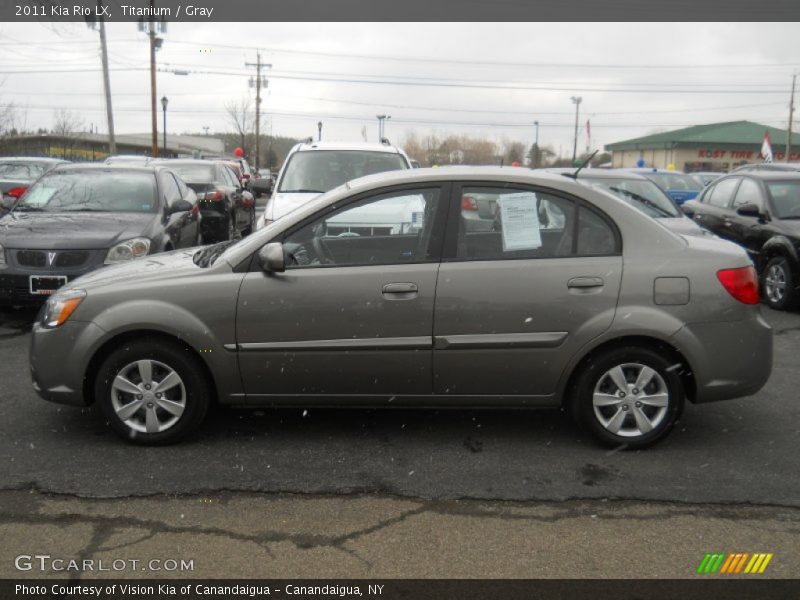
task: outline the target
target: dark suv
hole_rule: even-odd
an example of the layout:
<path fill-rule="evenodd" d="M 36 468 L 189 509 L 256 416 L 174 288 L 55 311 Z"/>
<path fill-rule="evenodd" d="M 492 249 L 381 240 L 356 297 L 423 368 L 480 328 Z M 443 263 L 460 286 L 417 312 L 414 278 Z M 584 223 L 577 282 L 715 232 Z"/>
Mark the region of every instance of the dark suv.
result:
<path fill-rule="evenodd" d="M 800 172 L 763 170 L 730 174 L 715 181 L 695 200 L 686 202 L 682 208 L 697 223 L 721 237 L 737 243 L 746 249 L 759 272 L 764 301 L 774 309 L 787 310 L 797 307 L 800 299 Z"/>

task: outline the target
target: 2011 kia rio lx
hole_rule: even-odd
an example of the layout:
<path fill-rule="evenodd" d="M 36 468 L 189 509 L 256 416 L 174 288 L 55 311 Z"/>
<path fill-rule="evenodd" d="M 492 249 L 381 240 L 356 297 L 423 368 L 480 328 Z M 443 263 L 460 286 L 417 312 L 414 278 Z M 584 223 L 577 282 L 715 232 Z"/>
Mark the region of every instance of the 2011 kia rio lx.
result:
<path fill-rule="evenodd" d="M 46 400 L 77 405 L 98 403 L 116 433 L 138 444 L 162 444 L 176 441 L 199 426 L 210 404 L 288 406 L 566 407 L 600 442 L 634 448 L 650 445 L 668 434 L 687 400 L 702 403 L 753 394 L 767 382 L 772 366 L 772 331 L 760 314 L 756 274 L 744 250 L 721 240 L 678 235 L 611 195 L 578 184 L 562 176 L 489 167 L 409 170 L 369 176 L 336 188 L 242 241 L 158 255 L 99 270 L 69 283 L 48 300 L 33 329 L 30 362 L 34 388 Z M 494 204 L 493 222 L 477 231 L 466 226 L 475 196 Z"/>

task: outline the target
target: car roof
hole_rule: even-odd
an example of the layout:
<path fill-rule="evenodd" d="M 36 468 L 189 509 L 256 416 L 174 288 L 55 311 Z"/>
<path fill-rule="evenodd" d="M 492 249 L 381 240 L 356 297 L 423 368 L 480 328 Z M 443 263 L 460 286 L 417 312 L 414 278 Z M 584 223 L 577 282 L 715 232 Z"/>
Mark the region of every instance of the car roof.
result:
<path fill-rule="evenodd" d="M 651 173 L 662 173 L 684 175 L 688 175 L 682 171 L 650 167 L 625 167 L 618 170 L 623 171 L 634 173 L 646 174 Z"/>
<path fill-rule="evenodd" d="M 650 181 L 645 177 L 639 173 L 617 169 L 603 169 L 594 168 L 590 169 L 584 169 L 579 172 L 577 178 L 579 180 L 583 178 L 606 179 L 623 179 L 641 181 Z M 574 173 L 577 168 L 558 167 L 560 168 L 550 168 L 542 169 L 541 171 L 559 174 L 563 176 Z"/>
<path fill-rule="evenodd" d="M 229 161 L 221 159 L 199 159 L 185 158 L 173 159 L 159 158 L 148 162 L 148 165 L 161 165 L 167 167 L 173 164 L 201 164 L 212 165 L 222 163 L 228 164 Z"/>
<path fill-rule="evenodd" d="M 786 170 L 754 170 L 750 171 L 736 171 L 725 175 L 725 179 L 733 176 L 746 176 L 766 180 L 800 180 L 800 171 Z"/>
<path fill-rule="evenodd" d="M 0 157 L 0 162 L 6 163 L 9 162 L 20 162 L 24 163 L 33 162 L 49 163 L 54 164 L 66 164 L 69 162 L 63 159 L 59 159 L 48 157 Z"/>
<path fill-rule="evenodd" d="M 146 172 L 153 173 L 167 169 L 159 165 L 143 165 L 121 164 L 120 165 L 99 163 L 67 163 L 58 166 L 49 173 L 53 173 L 77 171 L 134 172 Z"/>
<path fill-rule="evenodd" d="M 800 163 L 753 163 L 751 164 L 741 165 L 731 172 L 755 171 L 778 171 L 783 172 L 800 171 Z"/>
<path fill-rule="evenodd" d="M 297 152 L 330 150 L 359 151 L 366 151 L 402 154 L 402 151 L 396 146 L 389 144 L 362 142 L 323 142 L 303 142 L 295 146 L 293 150 Z"/>

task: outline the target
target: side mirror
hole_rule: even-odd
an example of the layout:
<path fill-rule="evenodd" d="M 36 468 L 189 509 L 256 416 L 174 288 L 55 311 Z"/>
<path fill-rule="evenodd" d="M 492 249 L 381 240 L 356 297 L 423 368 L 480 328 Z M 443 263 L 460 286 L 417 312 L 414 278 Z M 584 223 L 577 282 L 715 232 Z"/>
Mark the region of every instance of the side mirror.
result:
<path fill-rule="evenodd" d="M 762 216 L 761 210 L 757 204 L 753 203 L 747 203 L 738 207 L 736 213 L 742 216 L 758 218 Z"/>
<path fill-rule="evenodd" d="M 262 247 L 258 252 L 258 258 L 259 264 L 264 271 L 270 273 L 285 272 L 285 257 L 282 243 L 278 242 L 272 242 Z"/>
<path fill-rule="evenodd" d="M 177 213 L 186 212 L 192 210 L 192 204 L 186 200 L 181 199 L 174 202 L 168 207 L 167 214 L 170 215 Z"/>

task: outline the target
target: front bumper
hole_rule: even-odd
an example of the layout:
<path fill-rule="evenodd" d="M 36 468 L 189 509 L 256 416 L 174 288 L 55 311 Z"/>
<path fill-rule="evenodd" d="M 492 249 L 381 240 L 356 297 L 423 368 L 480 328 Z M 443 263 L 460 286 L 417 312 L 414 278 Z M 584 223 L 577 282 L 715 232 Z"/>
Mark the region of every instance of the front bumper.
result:
<path fill-rule="evenodd" d="M 687 324 L 674 334 L 673 341 L 684 354 L 691 365 L 696 385 L 694 402 L 703 403 L 736 398 L 756 393 L 765 385 L 771 374 L 773 359 L 773 338 L 772 329 L 762 316 L 759 307 L 754 307 L 754 317 L 734 322 L 708 322 Z"/>
<path fill-rule="evenodd" d="M 33 327 L 29 352 L 29 362 L 33 388 L 41 398 L 51 402 L 79 406 L 84 406 L 88 403 L 83 394 L 84 378 L 88 364 L 88 359 L 104 334 L 103 330 L 93 323 L 70 320 L 57 328 L 47 329 L 40 326 L 38 317 Z"/>

